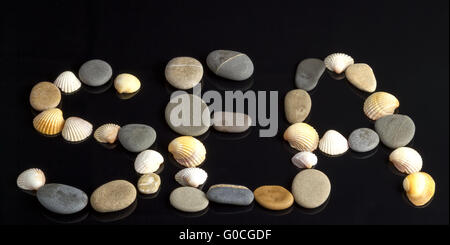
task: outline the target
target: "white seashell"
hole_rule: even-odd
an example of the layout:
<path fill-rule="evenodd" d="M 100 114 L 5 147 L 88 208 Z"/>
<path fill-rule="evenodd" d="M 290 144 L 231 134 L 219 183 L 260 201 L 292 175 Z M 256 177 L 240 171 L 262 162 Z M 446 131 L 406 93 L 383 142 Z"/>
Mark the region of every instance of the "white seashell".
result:
<path fill-rule="evenodd" d="M 403 173 L 410 174 L 417 172 L 419 172 L 422 168 L 423 163 L 422 158 L 419 153 L 415 150 L 411 148 L 407 147 L 400 147 L 395 150 L 390 154 L 389 159 L 398 170 Z"/>
<path fill-rule="evenodd" d="M 302 151 L 304 152 L 300 152 L 293 156 L 291 160 L 294 165 L 300 168 L 311 168 L 315 166 L 317 164 L 318 160 L 317 156 L 313 153 L 312 152 Z"/>
<path fill-rule="evenodd" d="M 120 128 L 120 126 L 115 124 L 109 123 L 107 124 L 105 124 L 96 129 L 94 133 L 94 137 L 98 142 L 103 143 L 109 143 L 111 144 L 115 142 L 117 138 L 118 132 Z"/>
<path fill-rule="evenodd" d="M 330 155 L 339 155 L 345 153 L 348 149 L 349 148 L 348 143 L 346 138 L 338 132 L 334 130 L 328 130 L 319 141 L 319 149 L 324 153 Z"/>
<path fill-rule="evenodd" d="M 164 162 L 164 158 L 163 157 L 159 152 L 152 150 L 145 150 L 140 153 L 137 156 L 135 160 L 134 165 L 136 172 L 140 174 L 145 174 L 152 173 L 159 169 L 160 165 Z"/>
<path fill-rule="evenodd" d="M 22 189 L 25 190 L 36 190 L 43 186 L 45 184 L 46 180 L 45 176 L 42 170 L 41 170 L 37 168 L 32 168 L 27 170 L 26 170 L 19 175 L 17 179 L 17 186 Z"/>
<path fill-rule="evenodd" d="M 340 74 L 345 71 L 347 67 L 355 63 L 352 57 L 346 54 L 342 53 L 335 53 L 330 55 L 325 58 L 324 63 L 328 70 L 332 71 L 338 74 Z"/>
<path fill-rule="evenodd" d="M 197 187 L 205 183 L 206 180 L 208 176 L 206 172 L 202 169 L 193 167 L 195 168 L 186 168 L 179 171 L 175 176 L 175 180 L 180 184 L 183 186 L 186 186 Z"/>
<path fill-rule="evenodd" d="M 93 130 L 93 125 L 87 121 L 81 118 L 77 117 L 69 117 L 66 121 L 64 125 L 64 127 L 62 131 L 62 135 L 64 139 L 70 142 L 76 142 L 81 141 L 89 137 L 91 134 Z"/>
<path fill-rule="evenodd" d="M 70 71 L 65 71 L 62 73 L 55 79 L 54 84 L 57 87 L 63 92 L 66 93 L 71 93 L 76 91 L 81 88 L 81 83 L 74 73 Z"/>

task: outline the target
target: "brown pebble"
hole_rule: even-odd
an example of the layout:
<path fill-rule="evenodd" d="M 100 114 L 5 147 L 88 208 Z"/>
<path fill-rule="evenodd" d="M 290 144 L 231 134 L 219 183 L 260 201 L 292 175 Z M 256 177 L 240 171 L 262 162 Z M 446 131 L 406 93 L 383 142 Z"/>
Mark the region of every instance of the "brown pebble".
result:
<path fill-rule="evenodd" d="M 32 107 L 37 111 L 41 111 L 49 109 L 54 108 L 60 103 L 61 99 L 61 95 L 60 91 L 53 83 L 47 82 L 39 82 L 33 87 L 31 91 L 29 100 Z"/>
<path fill-rule="evenodd" d="M 272 210 L 283 210 L 288 208 L 293 205 L 294 200 L 293 196 L 288 190 L 281 186 L 271 185 L 264 186 L 260 186 L 254 191 L 254 195 L 255 199 L 259 204 L 265 208 Z"/>

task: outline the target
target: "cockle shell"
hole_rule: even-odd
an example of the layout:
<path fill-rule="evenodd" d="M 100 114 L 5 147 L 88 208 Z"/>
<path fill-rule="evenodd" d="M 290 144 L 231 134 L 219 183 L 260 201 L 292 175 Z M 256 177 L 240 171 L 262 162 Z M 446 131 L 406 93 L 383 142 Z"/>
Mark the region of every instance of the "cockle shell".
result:
<path fill-rule="evenodd" d="M 304 152 L 300 152 L 293 156 L 291 160 L 293 164 L 299 168 L 310 168 L 314 167 L 317 164 L 318 160 L 317 156 L 313 153 L 312 152 L 302 151 Z"/>
<path fill-rule="evenodd" d="M 160 166 L 164 161 L 164 159 L 162 155 L 158 152 L 153 150 L 145 150 L 140 153 L 137 156 L 135 160 L 134 165 L 136 172 L 140 174 L 147 174 L 152 173 L 158 170 Z"/>
<path fill-rule="evenodd" d="M 318 147 L 319 137 L 317 131 L 311 126 L 305 123 L 295 123 L 288 127 L 284 133 L 283 138 L 289 142 L 290 146 L 300 151 L 308 151 L 312 152 Z"/>
<path fill-rule="evenodd" d="M 66 121 L 64 127 L 62 131 L 62 137 L 66 140 L 70 142 L 76 142 L 81 141 L 89 137 L 91 134 L 93 130 L 93 125 L 87 121 L 81 118 L 77 117 L 69 117 Z"/>
<path fill-rule="evenodd" d="M 114 82 L 114 86 L 118 92 L 119 93 L 133 93 L 139 90 L 141 86 L 141 84 L 138 78 L 133 75 L 126 73 L 122 73 L 124 74 L 120 74 L 115 78 Z"/>
<path fill-rule="evenodd" d="M 52 108 L 54 109 L 49 109 L 42 112 L 37 115 L 33 120 L 33 125 L 36 130 L 41 133 L 45 135 L 55 135 L 61 132 L 64 126 L 64 122 L 63 114 L 61 110 L 57 108 Z"/>
<path fill-rule="evenodd" d="M 63 92 L 66 93 L 71 93 L 76 91 L 81 88 L 81 83 L 73 72 L 69 71 L 64 71 L 55 79 L 54 84 L 56 86 Z"/>
<path fill-rule="evenodd" d="M 170 143 L 168 147 L 168 151 L 172 153 L 175 160 L 180 164 L 186 167 L 194 167 L 198 166 L 205 160 L 206 154 L 206 150 L 202 142 L 191 136 L 182 136 L 174 139 Z"/>
<path fill-rule="evenodd" d="M 366 99 L 364 103 L 363 110 L 367 117 L 373 120 L 376 120 L 387 115 L 391 115 L 394 113 L 395 109 L 399 107 L 400 103 L 396 97 L 386 92 L 375 92 Z"/>
<path fill-rule="evenodd" d="M 424 172 L 417 172 L 408 175 L 403 182 L 403 187 L 409 200 L 416 206 L 422 206 L 428 203 L 434 195 L 435 191 L 435 183 L 432 177 L 428 174 Z"/>
<path fill-rule="evenodd" d="M 320 140 L 319 144 L 319 148 L 323 153 L 334 156 L 335 155 L 339 155 L 345 153 L 348 149 L 349 148 L 347 140 L 343 135 L 338 132 L 334 130 L 327 130 L 323 136 Z"/>
<path fill-rule="evenodd" d="M 335 53 L 329 55 L 325 58 L 324 63 L 328 70 L 329 70 L 338 74 L 340 74 L 345 71 L 347 67 L 355 63 L 352 57 L 346 54 L 342 53 Z"/>
<path fill-rule="evenodd" d="M 389 159 L 398 170 L 403 173 L 409 174 L 413 173 L 418 172 L 421 170 L 423 163 L 422 158 L 419 153 L 415 150 L 411 148 L 407 147 L 400 147 L 395 150 L 389 155 Z"/>
<path fill-rule="evenodd" d="M 109 143 L 111 144 L 115 142 L 117 138 L 119 129 L 120 129 L 120 126 L 115 124 L 109 123 L 107 124 L 105 124 L 96 129 L 94 133 L 94 137 L 98 142 L 103 143 Z"/>
<path fill-rule="evenodd" d="M 46 181 L 45 175 L 44 175 L 43 171 L 37 168 L 32 168 L 22 172 L 18 177 L 17 180 L 17 186 L 22 189 L 25 190 L 36 190 L 38 189 L 44 185 Z"/>
<path fill-rule="evenodd" d="M 206 180 L 208 176 L 206 172 L 202 169 L 193 167 L 195 168 L 186 168 L 181 170 L 175 175 L 175 179 L 180 185 L 185 186 L 197 187 L 205 183 Z"/>

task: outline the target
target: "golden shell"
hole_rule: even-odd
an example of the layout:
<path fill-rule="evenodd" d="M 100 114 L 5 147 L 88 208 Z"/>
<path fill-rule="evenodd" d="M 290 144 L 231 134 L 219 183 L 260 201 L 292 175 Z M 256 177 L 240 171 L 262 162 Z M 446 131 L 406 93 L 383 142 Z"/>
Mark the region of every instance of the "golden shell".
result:
<path fill-rule="evenodd" d="M 81 118 L 77 117 L 69 117 L 66 121 L 63 128 L 62 133 L 62 137 L 66 140 L 70 142 L 78 142 L 84 140 L 90 136 L 92 132 L 93 128 L 93 125 L 87 121 Z"/>
<path fill-rule="evenodd" d="M 364 103 L 363 110 L 367 117 L 373 120 L 376 120 L 387 115 L 391 115 L 394 113 L 395 109 L 399 107 L 400 103 L 396 97 L 386 92 L 375 92 L 366 99 Z"/>
<path fill-rule="evenodd" d="M 300 151 L 306 151 L 313 152 L 318 146 L 319 141 L 319 137 L 317 131 L 311 126 L 305 123 L 295 123 L 288 127 L 284 133 L 283 138 L 289 142 L 290 146 Z"/>
<path fill-rule="evenodd" d="M 33 125 L 36 130 L 41 133 L 45 135 L 55 135 L 61 132 L 63 128 L 65 120 L 64 120 L 62 111 L 61 110 L 57 108 L 52 108 L 54 109 L 49 109 L 42 112 L 37 115 L 33 120 Z"/>
<path fill-rule="evenodd" d="M 141 86 L 141 84 L 138 78 L 131 74 L 125 73 L 121 74 L 120 74 L 115 78 L 114 82 L 114 86 L 118 93 L 133 93 L 139 90 Z"/>
<path fill-rule="evenodd" d="M 340 74 L 345 71 L 347 67 L 355 63 L 352 57 L 346 54 L 342 53 L 333 53 L 335 54 L 331 54 L 324 59 L 324 63 L 328 70 L 329 70 L 338 74 Z"/>
<path fill-rule="evenodd" d="M 338 132 L 334 130 L 328 130 L 319 141 L 319 148 L 323 153 L 334 156 L 339 155 L 345 153 L 348 149 L 349 148 L 348 143 L 346 138 Z"/>
<path fill-rule="evenodd" d="M 403 173 L 409 174 L 413 173 L 418 172 L 421 170 L 423 163 L 422 158 L 419 153 L 415 150 L 411 148 L 407 147 L 400 147 L 395 150 L 389 155 L 389 159 L 398 170 Z"/>
<path fill-rule="evenodd" d="M 119 125 L 118 125 L 110 123 L 103 125 L 96 129 L 94 133 L 94 137 L 98 142 L 103 143 L 109 143 L 111 144 L 115 142 L 117 138 L 120 127 Z"/>
<path fill-rule="evenodd" d="M 22 189 L 25 190 L 36 190 L 43 186 L 45 184 L 46 180 L 45 176 L 42 170 L 41 170 L 37 168 L 32 168 L 27 170 L 26 170 L 19 175 L 17 179 L 17 186 Z"/>
<path fill-rule="evenodd" d="M 432 177 L 428 174 L 424 172 L 417 172 L 408 175 L 403 182 L 403 187 L 409 200 L 416 206 L 422 206 L 428 203 L 434 195 L 435 191 L 435 183 Z"/>
<path fill-rule="evenodd" d="M 168 147 L 168 151 L 172 153 L 176 161 L 180 164 L 186 167 L 194 167 L 198 166 L 205 160 L 206 154 L 206 150 L 202 142 L 191 136 L 182 136 L 174 139 L 170 143 Z"/>

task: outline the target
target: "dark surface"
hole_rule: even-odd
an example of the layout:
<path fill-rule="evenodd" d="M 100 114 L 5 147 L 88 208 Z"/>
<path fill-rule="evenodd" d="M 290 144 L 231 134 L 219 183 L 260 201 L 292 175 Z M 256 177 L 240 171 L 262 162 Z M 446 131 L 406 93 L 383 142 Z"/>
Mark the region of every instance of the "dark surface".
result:
<path fill-rule="evenodd" d="M 315 1 L 271 4 L 218 2 L 212 6 L 186 2 L 181 4 L 125 3 L 78 1 L 71 3 L 57 1 L 50 3 L 26 2 L 4 8 L 2 15 L 1 55 L 2 125 L 3 129 L 0 212 L 0 222 L 10 224 L 48 224 L 78 222 L 82 224 L 100 224 L 106 222 L 117 224 L 449 224 L 448 96 L 449 72 L 448 1 L 401 2 L 397 1 L 321 2 L 314 5 Z M 411 146 L 421 154 L 424 160 L 423 170 L 434 176 L 437 186 L 435 198 L 426 208 L 412 208 L 403 195 L 401 185 L 403 176 L 395 172 L 388 162 L 389 149 L 380 145 L 371 157 L 350 152 L 338 158 L 327 158 L 317 151 L 319 162 L 316 168 L 327 174 L 332 182 L 331 197 L 323 209 L 309 211 L 296 206 L 284 212 L 269 212 L 255 203 L 249 207 L 226 207 L 211 204 L 205 213 L 193 215 L 179 213 L 169 205 L 169 194 L 177 185 L 173 177 L 178 169 L 167 152 L 168 143 L 177 136 L 164 122 L 164 109 L 173 90 L 164 79 L 164 66 L 172 57 L 191 56 L 201 61 L 205 69 L 204 90 L 218 90 L 237 85 L 255 90 L 279 90 L 279 128 L 277 136 L 272 138 L 258 138 L 258 127 L 241 139 L 211 130 L 200 138 L 207 147 L 207 159 L 203 166 L 209 175 L 204 191 L 212 184 L 222 183 L 241 184 L 253 190 L 261 185 L 278 184 L 290 189 L 291 181 L 298 171 L 289 160 L 295 152 L 282 140 L 282 133 L 288 126 L 282 105 L 284 95 L 294 87 L 295 69 L 300 60 L 311 57 L 323 58 L 333 52 L 347 52 L 358 62 L 368 63 L 374 69 L 378 82 L 377 91 L 392 92 L 400 101 L 399 113 L 408 115 L 414 120 L 417 130 Z M 95 94 L 84 86 L 76 95 L 63 95 L 61 107 L 65 117 L 79 116 L 98 126 L 104 123 L 113 122 L 123 125 L 130 123 L 144 123 L 153 126 L 159 135 L 151 149 L 160 151 L 166 159 L 161 175 L 162 187 L 156 197 L 139 195 L 136 203 L 128 209 L 115 214 L 99 215 L 90 208 L 69 217 L 50 214 L 42 208 L 35 197 L 18 189 L 14 181 L 20 172 L 31 167 L 41 168 L 46 174 L 49 183 L 62 183 L 82 189 L 89 195 L 100 185 L 115 179 L 126 179 L 136 184 L 138 177 L 132 165 L 136 154 L 128 153 L 119 145 L 113 149 L 107 149 L 92 138 L 80 144 L 68 144 L 60 137 L 49 138 L 39 135 L 32 127 L 33 112 L 28 102 L 29 91 L 39 81 L 53 81 L 61 71 L 71 70 L 77 74 L 80 65 L 91 58 L 105 59 L 113 68 L 113 77 L 122 72 L 132 73 L 140 79 L 143 86 L 139 93 L 127 101 L 119 99 L 113 87 L 103 93 Z M 366 127 L 373 128 L 373 124 L 363 115 L 362 106 L 366 94 L 357 90 L 345 80 L 335 81 L 326 71 L 315 90 L 310 92 L 313 101 L 312 112 L 307 120 L 321 135 L 328 129 L 336 129 L 347 137 L 355 128 Z M 255 65 L 255 72 L 250 81 L 242 83 L 227 82 L 208 71 L 205 61 L 207 54 L 214 49 L 231 49 L 249 54 Z"/>

